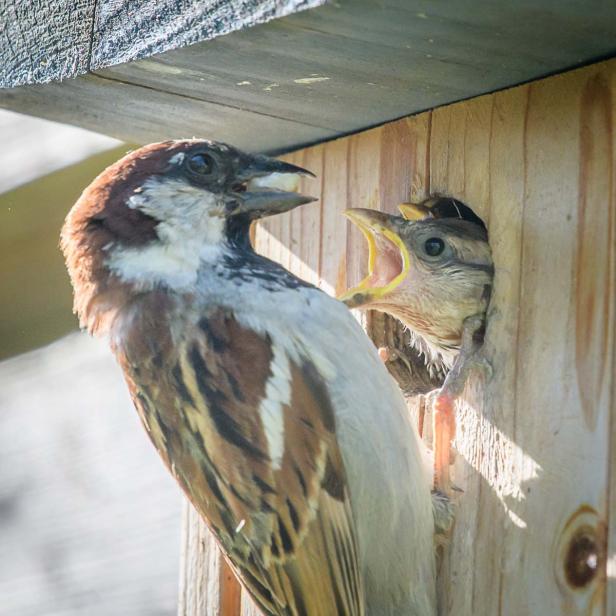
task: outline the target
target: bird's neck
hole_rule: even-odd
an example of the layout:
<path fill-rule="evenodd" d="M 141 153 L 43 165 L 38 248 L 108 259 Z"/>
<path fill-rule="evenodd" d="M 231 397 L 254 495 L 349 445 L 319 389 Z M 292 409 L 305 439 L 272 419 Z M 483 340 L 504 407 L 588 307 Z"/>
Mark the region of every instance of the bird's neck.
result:
<path fill-rule="evenodd" d="M 225 286 L 225 281 L 230 281 L 234 294 L 242 286 L 256 287 L 252 291 L 279 291 L 283 289 L 294 289 L 302 287 L 312 288 L 312 285 L 298 278 L 279 264 L 255 252 L 250 239 L 250 226 L 252 221 L 246 217 L 237 216 L 227 220 L 226 231 L 226 244 L 227 248 L 213 267 L 207 264 L 203 264 L 200 276 L 200 287 L 206 286 L 213 287 Z"/>

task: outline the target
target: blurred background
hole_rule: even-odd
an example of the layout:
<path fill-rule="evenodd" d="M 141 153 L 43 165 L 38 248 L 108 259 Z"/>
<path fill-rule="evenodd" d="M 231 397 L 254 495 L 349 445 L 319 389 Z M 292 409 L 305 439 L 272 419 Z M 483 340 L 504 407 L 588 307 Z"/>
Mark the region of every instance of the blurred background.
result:
<path fill-rule="evenodd" d="M 58 245 L 60 228 L 65 215 L 88 183 L 103 169 L 131 147 L 96 133 L 0 110 L 0 132 L 5 148 L 0 151 L 0 616 L 170 615 L 176 612 L 182 497 L 142 430 L 119 371 L 105 343 L 81 334 L 71 310 L 71 290 Z"/>

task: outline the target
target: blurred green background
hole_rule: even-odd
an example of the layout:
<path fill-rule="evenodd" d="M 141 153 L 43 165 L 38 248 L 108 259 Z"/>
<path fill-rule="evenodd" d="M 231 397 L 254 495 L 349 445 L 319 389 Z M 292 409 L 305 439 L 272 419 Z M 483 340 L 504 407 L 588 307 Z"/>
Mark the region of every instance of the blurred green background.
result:
<path fill-rule="evenodd" d="M 173 616 L 177 610 L 182 495 L 143 432 L 120 372 L 105 342 L 77 332 L 77 322 L 72 313 L 72 292 L 58 245 L 61 225 L 71 206 L 94 177 L 131 147 L 112 139 L 76 128 L 0 111 L 0 132 L 4 147 L 0 151 L 0 361 L 0 467 L 0 616 L 107 616 L 114 614 L 137 616 Z"/>

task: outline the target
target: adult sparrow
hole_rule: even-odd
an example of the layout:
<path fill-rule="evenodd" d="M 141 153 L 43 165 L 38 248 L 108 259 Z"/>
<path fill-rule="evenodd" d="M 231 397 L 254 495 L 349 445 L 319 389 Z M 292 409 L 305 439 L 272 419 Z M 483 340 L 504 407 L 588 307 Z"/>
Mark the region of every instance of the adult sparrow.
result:
<path fill-rule="evenodd" d="M 264 156 L 247 154 L 227 145 L 203 140 L 184 140 L 152 144 L 130 153 L 96 178 L 73 207 L 64 225 L 61 244 L 74 288 L 74 306 L 82 325 L 94 334 L 106 335 L 122 368 L 136 408 L 154 446 L 196 509 L 203 516 L 241 581 L 266 615 L 353 616 L 434 615 L 435 609 L 433 522 L 429 475 L 422 448 L 399 391 L 370 342 L 345 306 L 252 250 L 248 227 L 255 220 L 313 200 L 277 187 L 306 170 Z"/>

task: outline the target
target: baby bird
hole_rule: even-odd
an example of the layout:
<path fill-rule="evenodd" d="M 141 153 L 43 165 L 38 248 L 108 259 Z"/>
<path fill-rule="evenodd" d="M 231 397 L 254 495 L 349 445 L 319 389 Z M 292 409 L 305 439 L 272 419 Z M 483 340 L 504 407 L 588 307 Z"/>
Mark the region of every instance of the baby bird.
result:
<path fill-rule="evenodd" d="M 435 198 L 418 205 L 406 204 L 400 206 L 404 218 L 369 209 L 350 209 L 345 214 L 365 235 L 369 247 L 368 275 L 355 287 L 347 291 L 341 298 L 348 306 L 383 311 L 397 318 L 411 330 L 413 343 L 432 369 L 445 369 L 448 375 L 437 399 L 436 408 L 448 417 L 440 419 L 449 423 L 449 434 L 444 437 L 450 441 L 453 436 L 453 402 L 462 391 L 470 368 L 477 363 L 477 351 L 483 340 L 485 314 L 490 297 L 494 269 L 486 230 L 481 220 L 465 204 L 453 199 Z"/>

